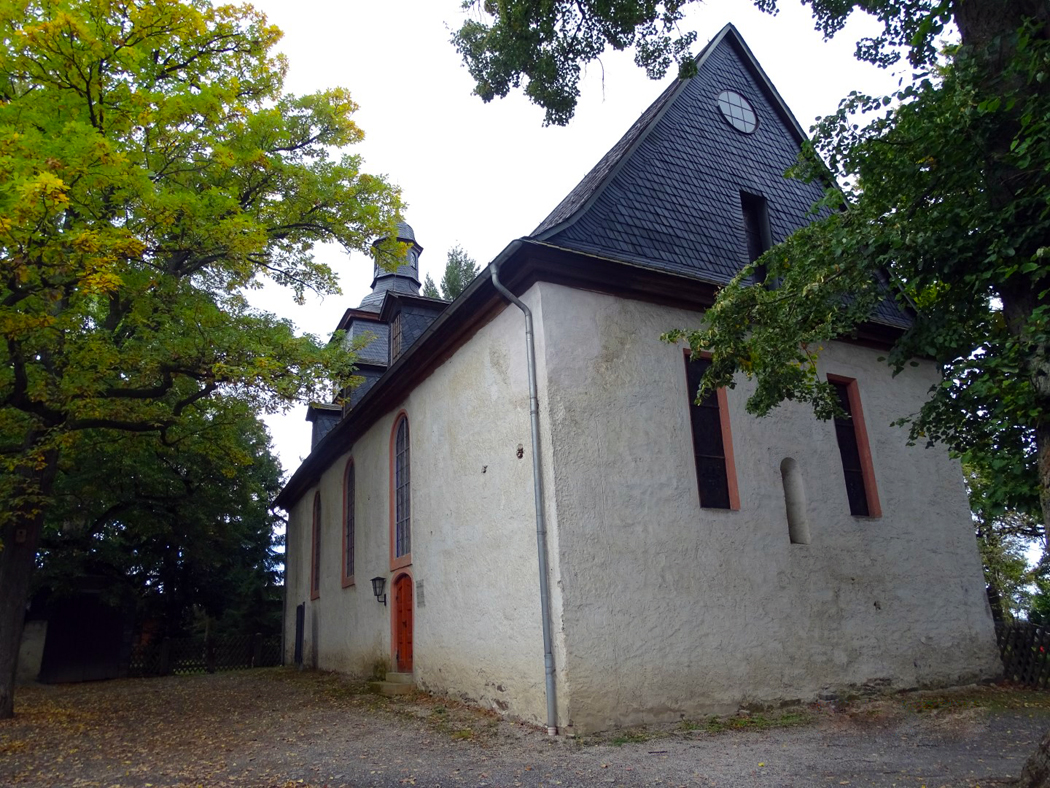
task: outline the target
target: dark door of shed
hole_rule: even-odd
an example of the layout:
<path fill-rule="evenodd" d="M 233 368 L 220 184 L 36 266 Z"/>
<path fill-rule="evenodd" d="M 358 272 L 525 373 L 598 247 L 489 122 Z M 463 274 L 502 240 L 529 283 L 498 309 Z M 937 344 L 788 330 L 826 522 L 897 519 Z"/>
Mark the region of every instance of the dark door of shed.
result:
<path fill-rule="evenodd" d="M 394 590 L 395 604 L 396 654 L 396 668 L 398 672 L 412 672 L 413 626 L 413 590 L 411 578 L 407 575 L 401 575 L 395 582 Z"/>
<path fill-rule="evenodd" d="M 39 678 L 44 683 L 78 682 L 116 678 L 121 676 L 121 655 L 126 619 L 125 610 L 111 607 L 102 602 L 99 595 L 89 593 L 72 596 L 55 602 L 50 613 Z"/>

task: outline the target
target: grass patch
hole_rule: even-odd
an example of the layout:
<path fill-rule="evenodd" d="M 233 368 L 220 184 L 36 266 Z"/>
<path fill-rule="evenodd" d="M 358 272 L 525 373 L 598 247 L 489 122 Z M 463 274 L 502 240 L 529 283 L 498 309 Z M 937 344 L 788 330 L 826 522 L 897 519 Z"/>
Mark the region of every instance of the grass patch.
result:
<path fill-rule="evenodd" d="M 647 730 L 642 728 L 622 732 L 610 740 L 610 743 L 616 746 L 621 746 L 625 744 L 630 744 L 646 742 L 654 738 L 654 734 Z"/>
<path fill-rule="evenodd" d="M 712 716 L 704 720 L 683 720 L 676 725 L 641 727 L 612 732 L 593 734 L 577 737 L 575 743 L 577 747 L 604 745 L 620 746 L 644 743 L 653 740 L 686 733 L 700 733 L 717 734 L 727 732 L 749 730 L 761 730 L 794 726 L 807 724 L 813 721 L 814 714 L 805 708 L 792 708 L 778 713 L 740 715 L 729 717 Z"/>
<path fill-rule="evenodd" d="M 973 709 L 984 709 L 992 711 L 1017 710 L 1027 709 L 1050 712 L 1050 693 L 1007 685 L 994 685 L 939 692 L 924 691 L 905 698 L 905 707 L 919 714 L 958 711 Z"/>
<path fill-rule="evenodd" d="M 731 731 L 752 730 L 765 730 L 775 728 L 792 727 L 809 723 L 812 719 L 812 715 L 805 710 L 797 709 L 774 715 L 754 714 L 746 716 L 721 717 L 713 716 L 702 722 L 684 721 L 679 726 L 682 731 L 700 731 L 715 734 Z"/>

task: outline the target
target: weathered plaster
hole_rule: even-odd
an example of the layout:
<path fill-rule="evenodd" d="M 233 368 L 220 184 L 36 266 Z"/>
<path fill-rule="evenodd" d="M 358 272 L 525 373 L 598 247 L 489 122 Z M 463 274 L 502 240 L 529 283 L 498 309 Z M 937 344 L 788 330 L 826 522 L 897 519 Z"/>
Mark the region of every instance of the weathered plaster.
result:
<path fill-rule="evenodd" d="M 35 682 L 39 676 L 46 639 L 47 627 L 47 621 L 39 620 L 32 620 L 25 623 L 17 662 L 16 683 L 22 684 Z"/>
<path fill-rule="evenodd" d="M 658 340 L 669 327 L 696 325 L 698 314 L 541 283 L 546 379 L 551 421 L 562 611 L 570 686 L 568 716 L 579 731 L 735 709 L 742 704 L 815 697 L 819 692 L 883 679 L 898 687 L 951 683 L 995 675 L 999 667 L 960 470 L 942 448 L 907 447 L 904 431 L 890 422 L 917 409 L 937 374 L 930 364 L 893 377 L 876 350 L 832 342 L 822 355 L 821 370 L 858 379 L 883 514 L 878 520 L 850 516 L 833 424 L 817 421 L 807 407 L 787 403 L 762 420 L 747 415 L 743 406 L 752 387 L 744 380 L 728 394 L 741 506 L 739 511 L 700 509 L 696 485 L 682 350 Z M 790 544 L 780 466 L 787 456 L 796 459 L 804 485 L 811 544 Z"/>
<path fill-rule="evenodd" d="M 817 421 L 807 408 L 788 403 L 763 420 L 746 415 L 747 381 L 728 393 L 741 510 L 702 510 L 698 505 L 682 350 L 658 341 L 663 330 L 697 323 L 696 314 L 540 282 L 523 296 L 535 311 L 544 477 L 546 484 L 559 723 L 581 731 L 737 709 L 741 704 L 800 699 L 873 681 L 897 687 L 945 684 L 991 676 L 999 669 L 961 475 L 942 449 L 907 447 L 904 432 L 890 422 L 915 410 L 937 375 L 929 365 L 892 377 L 874 350 L 832 342 L 823 355 L 822 371 L 857 379 L 883 512 L 881 519 L 850 517 L 833 425 Z M 320 599 L 308 601 L 311 489 L 290 512 L 286 652 L 292 658 L 295 604 L 307 601 L 304 662 L 364 677 L 391 658 L 391 609 L 375 603 L 369 578 L 383 574 L 391 601 L 389 440 L 395 416 L 403 408 L 410 419 L 412 463 L 412 581 L 425 584 L 425 606 L 415 608 L 414 671 L 418 686 L 466 698 L 538 723 L 545 717 L 523 319 L 518 309 L 506 308 L 373 426 L 322 475 L 323 547 Z M 352 453 L 357 477 L 357 585 L 340 587 L 343 472 Z M 810 544 L 790 544 L 781 464 L 788 456 L 796 462 Z"/>
<path fill-rule="evenodd" d="M 401 402 L 391 402 L 389 414 L 375 423 L 320 479 L 323 514 L 320 598 L 309 601 L 311 490 L 302 496 L 289 514 L 288 613 L 286 620 L 286 659 L 294 653 L 294 605 L 307 602 L 304 661 L 322 668 L 367 677 L 376 662 L 389 663 L 392 607 L 382 607 L 372 595 L 370 579 L 378 574 L 387 578 L 388 605 L 393 601 L 389 553 L 390 512 L 389 448 L 394 416 L 403 409 L 409 416 L 411 450 L 412 576 L 418 599 L 418 583 L 425 583 L 425 604 L 415 608 L 414 673 L 419 687 L 456 695 L 541 724 L 546 719 L 526 367 L 523 317 L 513 306 L 493 319 Z M 343 589 L 340 582 L 343 471 L 351 454 L 355 461 L 357 493 L 355 586 Z M 539 307 L 534 289 L 525 299 Z"/>

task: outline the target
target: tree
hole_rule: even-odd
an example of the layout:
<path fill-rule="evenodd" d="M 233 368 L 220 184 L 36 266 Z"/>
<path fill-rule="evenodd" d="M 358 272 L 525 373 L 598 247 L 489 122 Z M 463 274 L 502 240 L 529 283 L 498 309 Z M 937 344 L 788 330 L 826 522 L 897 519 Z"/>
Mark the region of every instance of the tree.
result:
<path fill-rule="evenodd" d="M 441 295 L 436 285 L 431 276 L 428 273 L 425 279 L 422 294 L 426 297 L 440 299 Z"/>
<path fill-rule="evenodd" d="M 196 610 L 213 619 L 225 619 L 226 628 L 255 633 L 271 618 L 278 591 L 274 531 L 283 522 L 270 507 L 281 487 L 281 470 L 264 426 L 241 400 L 217 396 L 172 428 L 164 441 L 155 433 L 105 432 L 78 442 L 61 460 L 42 536 L 34 585 L 58 596 L 78 592 L 83 577 L 106 578 L 105 598 L 112 604 L 133 603 L 141 620 L 161 623 L 167 635 L 181 634 Z"/>
<path fill-rule="evenodd" d="M 512 89 L 521 87 L 529 99 L 545 109 L 545 124 L 566 125 L 575 112 L 583 66 L 601 56 L 607 46 L 617 50 L 635 48 L 635 61 L 654 79 L 662 78 L 673 61 L 678 61 L 680 76 L 687 77 L 696 73 L 689 47 L 696 41 L 696 32 L 679 32 L 683 7 L 692 0 L 665 0 L 656 3 L 645 0 L 622 0 L 613 4 L 596 0 L 560 0 L 539 4 L 528 0 L 464 0 L 463 7 L 477 12 L 474 18 L 468 18 L 451 38 L 476 83 L 474 92 L 486 102 L 506 96 Z M 771 7 L 776 0 L 755 0 L 760 7 Z"/>
<path fill-rule="evenodd" d="M 298 396 L 323 396 L 347 376 L 351 360 L 339 347 L 296 335 L 290 323 L 250 308 L 243 293 L 266 277 L 288 286 L 299 299 L 307 288 L 329 293 L 337 287 L 331 270 L 312 259 L 312 245 L 322 239 L 365 251 L 374 236 L 394 236 L 400 205 L 397 189 L 360 171 L 359 157 L 331 153 L 361 139 L 349 94 L 339 88 L 299 98 L 282 93 L 285 62 L 271 51 L 281 34 L 251 7 L 213 6 L 204 0 L 16 0 L 0 7 L 0 408 L 0 719 L 13 714 L 13 679 L 31 571 L 63 456 L 115 432 L 152 433 L 164 444 L 215 393 L 235 394 L 255 409 L 271 409 Z"/>
<path fill-rule="evenodd" d="M 466 253 L 461 246 L 457 245 L 448 251 L 446 264 L 441 282 L 440 291 L 429 274 L 426 276 L 423 287 L 423 295 L 430 298 L 438 298 L 448 301 L 454 301 L 478 274 L 478 266 L 475 260 Z"/>
<path fill-rule="evenodd" d="M 1034 542 L 1044 543 L 1045 530 L 1037 514 L 1038 506 L 1033 512 L 1005 508 L 998 503 L 998 487 L 972 466 L 963 465 L 979 551 L 983 567 L 987 594 L 995 622 L 1012 621 L 1027 615 L 1031 620 L 1031 610 L 1041 597 L 1033 594 L 1030 588 L 1046 584 L 1047 563 L 1043 562 L 1030 569 L 1027 554 L 1029 546 Z"/>
<path fill-rule="evenodd" d="M 478 274 L 478 267 L 476 261 L 465 252 L 460 245 L 456 245 L 448 252 L 445 270 L 441 282 L 441 297 L 447 301 L 454 301 Z"/>

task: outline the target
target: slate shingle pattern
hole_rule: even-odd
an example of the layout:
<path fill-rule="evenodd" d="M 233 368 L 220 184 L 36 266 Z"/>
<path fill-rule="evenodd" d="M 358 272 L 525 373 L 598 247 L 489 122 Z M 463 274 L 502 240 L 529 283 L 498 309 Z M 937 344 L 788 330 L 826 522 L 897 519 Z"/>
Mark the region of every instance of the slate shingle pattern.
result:
<path fill-rule="evenodd" d="M 562 222 L 572 217 L 584 204 L 605 179 L 671 98 L 679 83 L 675 81 L 661 95 L 639 118 L 618 142 L 544 220 L 532 233 L 532 237 L 539 237 Z"/>
<path fill-rule="evenodd" d="M 338 424 L 342 416 L 340 412 L 317 412 L 314 417 L 315 420 L 313 425 L 311 439 L 311 450 Z"/>
<path fill-rule="evenodd" d="M 371 388 L 382 376 L 386 368 L 359 368 L 355 374 L 363 378 L 361 385 L 351 391 L 350 398 L 350 403 L 351 407 L 355 406 Z"/>
<path fill-rule="evenodd" d="M 379 312 L 382 308 L 386 292 L 402 293 L 410 295 L 419 295 L 420 284 L 413 268 L 409 265 L 399 266 L 396 274 L 382 273 L 378 274 L 373 284 L 372 289 L 362 300 L 358 308 L 365 311 Z"/>
<path fill-rule="evenodd" d="M 800 143 L 797 133 L 774 107 L 775 98 L 744 61 L 750 57 L 737 42 L 737 31 L 729 27 L 728 34 L 717 36 L 699 57 L 699 74 L 690 80 L 671 84 L 605 157 L 534 231 L 533 236 L 555 245 L 679 273 L 717 284 L 727 283 L 748 261 L 741 205 L 741 191 L 766 198 L 772 241 L 778 243 L 810 220 L 810 208 L 822 195 L 822 186 L 783 177 L 786 170 L 796 161 Z M 758 128 L 751 134 L 742 133 L 728 123 L 718 107 L 718 95 L 731 89 L 746 97 L 758 115 Z M 911 322 L 890 299 L 881 304 L 873 318 L 888 325 L 907 326 Z"/>
<path fill-rule="evenodd" d="M 368 334 L 372 334 L 374 338 L 363 348 L 358 353 L 358 358 L 361 362 L 376 363 L 384 365 L 388 363 L 389 349 L 389 326 L 385 323 L 360 320 L 354 320 L 347 333 L 347 341 Z"/>
<path fill-rule="evenodd" d="M 407 350 L 424 332 L 443 311 L 444 304 L 434 309 L 428 309 L 416 306 L 403 306 L 401 310 L 402 334 L 403 348 Z"/>

